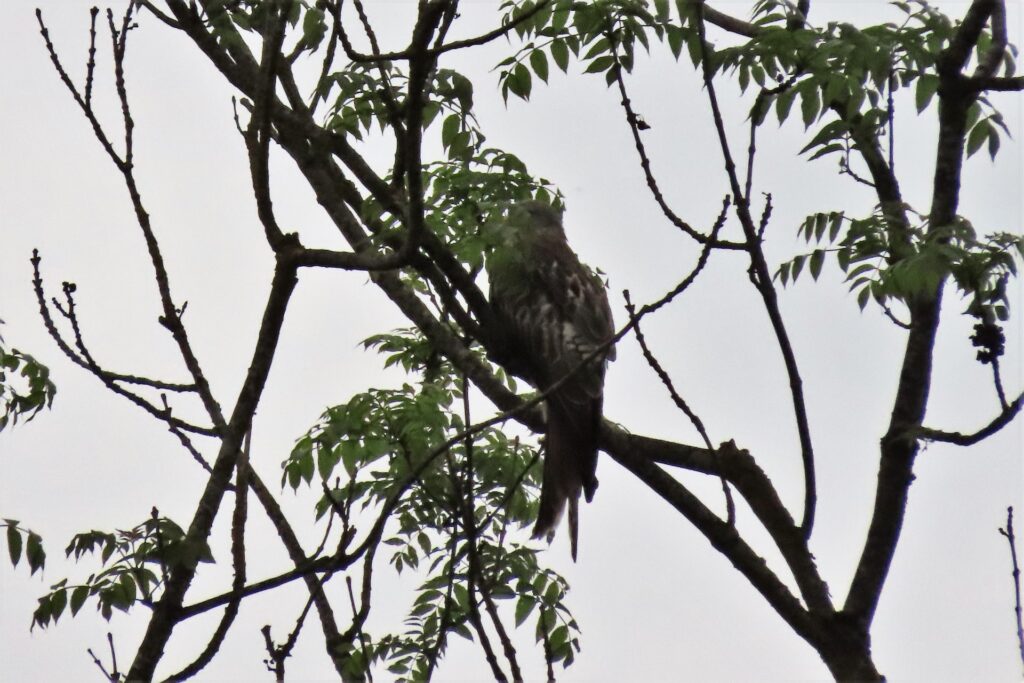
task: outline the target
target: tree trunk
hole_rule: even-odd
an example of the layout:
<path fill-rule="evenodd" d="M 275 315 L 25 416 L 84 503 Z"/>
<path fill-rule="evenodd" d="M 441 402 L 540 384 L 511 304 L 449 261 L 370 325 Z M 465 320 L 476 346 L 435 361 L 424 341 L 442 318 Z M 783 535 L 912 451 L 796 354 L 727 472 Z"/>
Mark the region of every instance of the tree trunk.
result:
<path fill-rule="evenodd" d="M 872 658 L 870 646 L 870 634 L 847 616 L 839 613 L 822 627 L 820 640 L 814 646 L 836 681 L 884 681 L 885 677 L 878 672 Z"/>

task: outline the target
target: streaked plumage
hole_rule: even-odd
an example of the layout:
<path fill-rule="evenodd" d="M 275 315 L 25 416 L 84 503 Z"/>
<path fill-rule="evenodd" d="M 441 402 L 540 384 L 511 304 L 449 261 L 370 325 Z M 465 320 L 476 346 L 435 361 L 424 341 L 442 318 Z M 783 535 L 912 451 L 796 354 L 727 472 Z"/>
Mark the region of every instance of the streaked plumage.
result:
<path fill-rule="evenodd" d="M 566 241 L 559 214 L 552 207 L 534 200 L 513 205 L 501 233 L 500 243 L 488 261 L 491 300 L 502 336 L 501 362 L 512 372 L 526 379 L 542 392 L 576 369 L 614 334 L 614 326 L 605 288 L 598 277 L 582 265 Z M 546 447 L 540 505 L 533 536 L 551 538 L 568 503 L 572 554 L 576 559 L 578 528 L 578 500 L 582 492 L 589 503 L 596 489 L 597 440 L 602 414 L 605 362 L 614 358 L 614 348 L 609 346 L 546 397 L 547 415 Z"/>

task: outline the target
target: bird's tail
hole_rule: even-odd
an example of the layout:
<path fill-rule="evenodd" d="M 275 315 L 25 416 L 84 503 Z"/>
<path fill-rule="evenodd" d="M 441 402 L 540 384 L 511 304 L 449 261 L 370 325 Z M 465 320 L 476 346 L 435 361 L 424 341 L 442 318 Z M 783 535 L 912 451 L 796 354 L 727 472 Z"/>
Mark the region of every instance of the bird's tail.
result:
<path fill-rule="evenodd" d="M 538 516 L 533 531 L 533 537 L 551 540 L 567 505 L 569 509 L 569 527 L 572 558 L 576 561 L 578 537 L 578 500 L 585 489 L 589 501 L 596 487 L 595 469 L 597 453 L 596 435 L 592 429 L 583 428 L 554 402 L 549 402 L 546 448 L 543 467 L 543 476 Z"/>

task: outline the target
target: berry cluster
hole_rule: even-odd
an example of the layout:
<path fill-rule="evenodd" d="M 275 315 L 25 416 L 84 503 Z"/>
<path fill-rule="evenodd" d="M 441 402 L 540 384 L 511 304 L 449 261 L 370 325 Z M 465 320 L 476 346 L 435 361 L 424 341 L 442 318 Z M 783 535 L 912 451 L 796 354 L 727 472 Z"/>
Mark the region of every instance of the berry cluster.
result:
<path fill-rule="evenodd" d="M 999 324 L 982 322 L 974 325 L 974 333 L 970 338 L 973 346 L 978 347 L 977 360 L 983 364 L 991 363 L 1004 354 L 1005 348 L 1005 336 Z"/>

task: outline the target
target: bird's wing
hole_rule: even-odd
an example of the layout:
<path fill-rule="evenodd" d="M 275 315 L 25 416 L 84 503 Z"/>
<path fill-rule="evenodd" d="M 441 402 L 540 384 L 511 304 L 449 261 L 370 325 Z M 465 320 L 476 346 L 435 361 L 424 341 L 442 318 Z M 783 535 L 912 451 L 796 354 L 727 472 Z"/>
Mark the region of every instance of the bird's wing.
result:
<path fill-rule="evenodd" d="M 534 251 L 531 288 L 542 300 L 542 309 L 550 306 L 550 311 L 536 322 L 544 326 L 545 351 L 551 355 L 552 368 L 557 375 L 550 378 L 553 382 L 572 370 L 589 357 L 614 334 L 614 325 L 605 289 L 599 278 L 582 265 L 563 239 L 548 239 L 539 243 Z M 593 380 L 581 382 L 581 386 L 590 399 L 601 395 L 603 380 L 603 359 L 614 359 L 614 347 L 609 347 L 605 353 L 596 357 L 594 367 L 602 369 L 596 373 L 583 371 L 576 376 L 592 376 Z"/>

